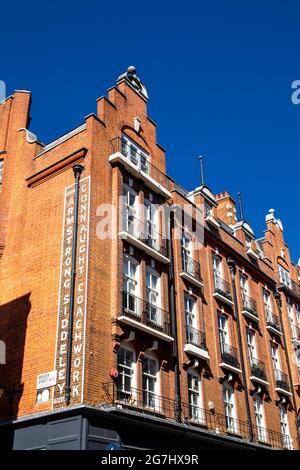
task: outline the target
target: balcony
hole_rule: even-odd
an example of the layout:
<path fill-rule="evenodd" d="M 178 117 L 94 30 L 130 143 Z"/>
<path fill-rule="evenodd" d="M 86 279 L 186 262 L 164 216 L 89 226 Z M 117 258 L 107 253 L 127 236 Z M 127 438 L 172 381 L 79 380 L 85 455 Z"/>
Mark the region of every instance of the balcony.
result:
<path fill-rule="evenodd" d="M 258 316 L 257 309 L 257 304 L 255 300 L 246 295 L 243 295 L 243 309 L 242 313 L 249 318 L 257 322 L 259 322 L 260 321 Z"/>
<path fill-rule="evenodd" d="M 166 311 L 128 292 L 124 291 L 122 293 L 122 311 L 118 318 L 119 321 L 129 326 L 134 327 L 153 336 L 168 342 L 172 342 L 173 338 L 171 337 L 170 320 L 169 312 Z"/>
<path fill-rule="evenodd" d="M 300 345 L 300 328 L 294 324 L 291 324 L 292 340 L 293 343 L 298 346 Z"/>
<path fill-rule="evenodd" d="M 229 437 L 236 437 L 246 442 L 251 442 L 251 436 L 250 430 L 252 430 L 253 440 L 252 442 L 266 446 L 279 449 L 292 449 L 293 447 L 290 437 L 279 432 L 253 425 L 251 429 L 248 422 L 239 420 L 211 410 L 204 409 L 190 403 L 181 402 L 181 415 L 182 423 L 186 426 L 191 428 L 197 428 L 200 433 L 202 429 L 206 433 L 208 431 L 216 436 Z M 125 388 L 117 382 L 102 383 L 99 407 L 104 410 L 112 412 L 125 413 L 132 411 L 139 413 L 145 418 L 147 417 L 156 416 L 167 421 L 175 422 L 178 409 L 176 401 L 166 397 L 147 390 L 139 389 L 128 386 Z"/>
<path fill-rule="evenodd" d="M 291 396 L 292 394 L 290 390 L 290 387 L 288 382 L 288 378 L 287 374 L 277 369 L 274 370 L 275 376 L 276 385 L 275 389 L 277 392 L 282 394 Z"/>
<path fill-rule="evenodd" d="M 201 277 L 200 264 L 188 256 L 183 252 L 182 253 L 182 270 L 179 275 L 184 279 L 199 288 L 204 287 L 204 285 Z"/>
<path fill-rule="evenodd" d="M 252 357 L 250 360 L 251 373 L 250 380 L 257 382 L 263 385 L 270 385 L 267 381 L 265 370 L 265 366 L 263 362 L 258 360 L 258 359 Z"/>
<path fill-rule="evenodd" d="M 231 293 L 230 284 L 224 280 L 219 276 L 216 274 L 214 274 L 214 279 L 215 291 L 213 295 L 214 297 L 231 306 L 233 305 L 232 297 Z"/>
<path fill-rule="evenodd" d="M 206 338 L 205 333 L 192 327 L 189 324 L 186 328 L 186 343 L 184 347 L 185 352 L 197 357 L 201 359 L 208 360 L 209 358 L 209 353 L 206 344 Z"/>
<path fill-rule="evenodd" d="M 205 220 L 207 223 L 209 225 L 217 229 L 220 228 L 220 224 L 219 223 L 216 219 L 211 213 L 207 213 L 206 215 L 205 213 Z"/>
<path fill-rule="evenodd" d="M 221 357 L 222 361 L 219 365 L 224 368 L 237 373 L 241 373 L 240 364 L 238 360 L 238 350 L 235 348 L 229 345 L 224 343 L 220 343 Z"/>
<path fill-rule="evenodd" d="M 278 316 L 273 313 L 272 311 L 267 308 L 266 309 L 266 318 L 267 324 L 266 328 L 274 334 L 282 336 L 282 334 L 279 320 Z"/>
<path fill-rule="evenodd" d="M 169 263 L 167 240 L 162 235 L 151 228 L 149 226 L 128 213 L 127 214 L 125 208 L 123 216 L 123 225 L 122 229 L 119 233 L 120 237 L 136 247 L 142 250 L 150 256 L 163 263 Z"/>
<path fill-rule="evenodd" d="M 292 297 L 296 297 L 299 302 L 300 300 L 300 285 L 296 282 L 291 279 L 287 280 L 289 281 L 283 282 L 281 280 L 281 283 L 279 289 L 280 289 L 284 291 L 288 294 L 294 296 Z"/>
<path fill-rule="evenodd" d="M 248 257 L 249 256 L 253 258 L 253 259 L 258 260 L 260 259 L 259 253 L 251 248 L 250 246 L 247 250 Z"/>
<path fill-rule="evenodd" d="M 171 198 L 170 187 L 170 181 L 168 177 L 151 163 L 149 161 L 146 156 L 138 153 L 129 145 L 119 137 L 117 137 L 111 141 L 112 154 L 109 157 L 109 163 L 119 163 L 125 168 L 128 173 L 140 179 L 152 190 L 168 199 Z"/>

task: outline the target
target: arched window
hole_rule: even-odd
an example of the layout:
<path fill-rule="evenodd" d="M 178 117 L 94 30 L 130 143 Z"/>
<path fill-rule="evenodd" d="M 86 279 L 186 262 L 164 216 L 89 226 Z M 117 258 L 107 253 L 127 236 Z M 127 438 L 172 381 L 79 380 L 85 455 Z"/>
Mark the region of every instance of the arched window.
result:
<path fill-rule="evenodd" d="M 143 406 L 146 408 L 153 409 L 159 412 L 160 408 L 159 387 L 160 387 L 159 380 L 159 363 L 157 358 L 154 353 L 149 351 L 145 355 L 142 365 L 142 378 L 143 400 Z"/>
<path fill-rule="evenodd" d="M 225 411 L 226 421 L 227 430 L 232 433 L 238 433 L 237 423 L 236 418 L 236 410 L 235 403 L 234 392 L 233 388 L 230 383 L 226 382 L 223 385 L 223 395 Z"/>
<path fill-rule="evenodd" d="M 200 377 L 198 373 L 194 368 L 190 368 L 187 373 L 188 385 L 189 414 L 190 420 L 201 424 L 205 424 L 205 414 L 203 410 L 203 405 L 202 386 Z"/>
<path fill-rule="evenodd" d="M 129 402 L 133 399 L 136 394 L 136 356 L 135 351 L 133 347 L 130 343 L 125 342 L 120 345 L 118 352 L 118 358 L 117 356 L 118 365 L 117 365 L 119 374 L 118 377 L 118 400 L 125 400 Z"/>

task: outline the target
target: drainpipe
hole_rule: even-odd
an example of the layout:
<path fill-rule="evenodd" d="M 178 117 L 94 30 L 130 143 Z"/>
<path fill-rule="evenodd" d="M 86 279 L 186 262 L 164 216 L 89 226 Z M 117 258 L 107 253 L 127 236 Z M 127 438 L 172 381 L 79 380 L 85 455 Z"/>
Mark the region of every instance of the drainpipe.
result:
<path fill-rule="evenodd" d="M 235 318 L 237 323 L 237 328 L 239 349 L 241 364 L 242 374 L 244 386 L 244 393 L 245 397 L 246 409 L 248 421 L 249 435 L 250 441 L 253 441 L 253 432 L 251 416 L 247 384 L 245 370 L 245 364 L 243 351 L 242 346 L 242 340 L 240 323 L 238 310 L 237 295 L 235 279 L 236 270 L 236 266 L 235 262 L 232 258 L 228 257 L 227 259 L 227 263 L 229 267 L 232 284 L 234 307 Z"/>
<path fill-rule="evenodd" d="M 179 364 L 178 347 L 177 327 L 176 310 L 176 302 L 175 291 L 174 278 L 175 280 L 174 271 L 173 244 L 174 218 L 174 213 L 172 210 L 170 214 L 169 247 L 169 254 L 170 258 L 169 271 L 169 297 L 171 317 L 171 329 L 172 335 L 174 339 L 173 344 L 173 357 L 175 377 L 176 406 L 176 421 L 181 423 L 181 401 L 180 378 Z"/>
<path fill-rule="evenodd" d="M 287 365 L 289 380 L 292 394 L 293 404 L 295 412 L 296 417 L 295 422 L 296 420 L 296 426 L 298 442 L 298 449 L 300 445 L 299 422 L 299 420 L 297 416 L 297 407 L 294 390 L 291 370 L 289 357 L 288 354 L 287 343 L 284 328 L 282 316 L 282 301 L 280 293 L 279 293 L 277 289 L 274 294 L 275 300 L 276 300 L 277 308 L 279 316 L 281 329 L 283 336 L 283 340 L 285 352 L 286 361 Z"/>
<path fill-rule="evenodd" d="M 68 347 L 67 352 L 66 383 L 65 388 L 65 401 L 67 407 L 70 402 L 70 397 L 71 389 L 70 385 L 71 377 L 71 369 L 72 347 L 73 326 L 74 306 L 75 289 L 76 267 L 77 236 L 78 228 L 78 216 L 79 194 L 80 177 L 84 167 L 78 164 L 73 166 L 73 170 L 75 179 L 75 192 L 74 215 L 74 220 L 72 242 L 72 255 L 71 266 L 70 289 L 69 319 L 68 324 L 68 334 L 67 343 Z"/>

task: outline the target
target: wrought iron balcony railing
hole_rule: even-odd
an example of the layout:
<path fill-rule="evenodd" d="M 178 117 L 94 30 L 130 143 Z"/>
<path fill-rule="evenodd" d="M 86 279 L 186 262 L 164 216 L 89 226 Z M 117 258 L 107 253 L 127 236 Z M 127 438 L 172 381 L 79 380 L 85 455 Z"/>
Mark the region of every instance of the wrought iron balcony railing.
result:
<path fill-rule="evenodd" d="M 128 318 L 132 319 L 141 323 L 155 330 L 162 332 L 169 336 L 171 331 L 170 328 L 170 316 L 168 312 L 151 303 L 136 296 L 126 291 L 122 291 L 122 315 Z"/>
<path fill-rule="evenodd" d="M 182 270 L 194 278 L 199 282 L 202 283 L 202 279 L 201 275 L 200 264 L 196 261 L 194 260 L 190 257 L 186 255 L 184 251 L 182 251 Z"/>
<path fill-rule="evenodd" d="M 255 300 L 244 294 L 243 297 L 243 309 L 254 316 L 258 318 L 257 308 L 257 304 Z"/>
<path fill-rule="evenodd" d="M 266 312 L 267 326 L 269 326 L 273 328 L 279 332 L 281 332 L 279 317 L 273 313 L 270 309 L 266 308 Z"/>
<path fill-rule="evenodd" d="M 246 441 L 251 441 L 251 429 L 254 442 L 276 448 L 292 448 L 292 442 L 289 436 L 273 430 L 253 425 L 250 427 L 248 422 L 239 420 L 214 411 L 201 408 L 194 404 L 182 402 L 179 410 L 175 400 L 160 395 L 151 391 L 131 387 L 127 384 L 126 386 L 122 385 L 122 379 L 120 375 L 116 382 L 103 383 L 100 401 L 100 406 L 104 408 L 108 406 L 114 406 L 120 409 L 131 409 L 135 411 L 149 415 L 157 415 L 167 420 L 175 421 L 177 412 L 179 412 L 183 423 L 187 426 L 202 428 L 218 435 L 222 435 L 235 436 Z"/>
<path fill-rule="evenodd" d="M 290 281 L 282 282 L 284 281 L 280 280 L 280 288 L 285 291 L 287 291 L 290 295 L 290 293 L 295 294 L 298 299 L 300 299 L 300 287 L 299 283 L 296 282 L 291 279 L 288 280 Z"/>
<path fill-rule="evenodd" d="M 250 360 L 251 371 L 251 375 L 255 377 L 264 381 L 267 381 L 265 370 L 265 364 L 261 361 L 253 357 L 251 357 Z"/>
<path fill-rule="evenodd" d="M 168 258 L 168 249 L 167 240 L 158 232 L 153 229 L 152 225 L 147 223 L 147 220 L 145 223 L 141 221 L 129 213 L 125 207 L 123 210 L 123 225 L 122 229 L 127 233 L 131 235 L 158 253 Z"/>
<path fill-rule="evenodd" d="M 124 158 L 128 159 L 129 162 L 136 166 L 137 169 L 142 172 L 149 176 L 154 180 L 165 188 L 165 189 L 170 190 L 170 180 L 166 175 L 150 162 L 147 155 L 136 151 L 136 148 L 127 143 L 126 141 L 119 137 L 115 137 L 111 142 L 111 149 L 112 154 L 120 152 Z"/>
<path fill-rule="evenodd" d="M 223 362 L 228 365 L 232 366 L 238 369 L 240 369 L 240 364 L 238 358 L 238 350 L 235 348 L 227 344 L 220 342 L 221 357 Z"/>
<path fill-rule="evenodd" d="M 288 380 L 288 375 L 285 373 L 277 369 L 274 370 L 276 383 L 276 388 L 279 388 L 288 392 L 290 392 L 290 388 Z"/>
<path fill-rule="evenodd" d="M 206 336 L 204 332 L 194 328 L 192 326 L 188 325 L 186 327 L 186 342 L 202 349 L 208 351 L 206 344 Z"/>
<path fill-rule="evenodd" d="M 229 300 L 232 301 L 232 297 L 231 293 L 230 284 L 226 281 L 216 274 L 214 274 L 215 293 L 218 293 Z"/>

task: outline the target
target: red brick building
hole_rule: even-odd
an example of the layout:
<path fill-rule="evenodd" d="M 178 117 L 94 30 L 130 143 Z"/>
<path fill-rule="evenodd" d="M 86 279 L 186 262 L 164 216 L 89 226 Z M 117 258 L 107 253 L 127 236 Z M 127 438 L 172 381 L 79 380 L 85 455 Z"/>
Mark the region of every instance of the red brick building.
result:
<path fill-rule="evenodd" d="M 102 449 L 111 441 L 125 448 L 203 449 L 262 448 L 298 449 L 298 426 L 300 355 L 300 269 L 292 263 L 284 240 L 282 224 L 271 209 L 266 218 L 267 229 L 263 238 L 257 239 L 241 210 L 238 218 L 234 199 L 227 192 L 215 196 L 203 180 L 198 188 L 189 193 L 166 175 L 165 150 L 156 142 L 156 125 L 147 114 L 148 94 L 133 68 L 129 68 L 97 103 L 97 113 L 88 115 L 80 126 L 47 145 L 42 144 L 29 129 L 31 94 L 26 91 L 17 91 L 0 104 L 0 223 L 0 311 L 0 432 L 3 446 L 16 449 Z"/>

